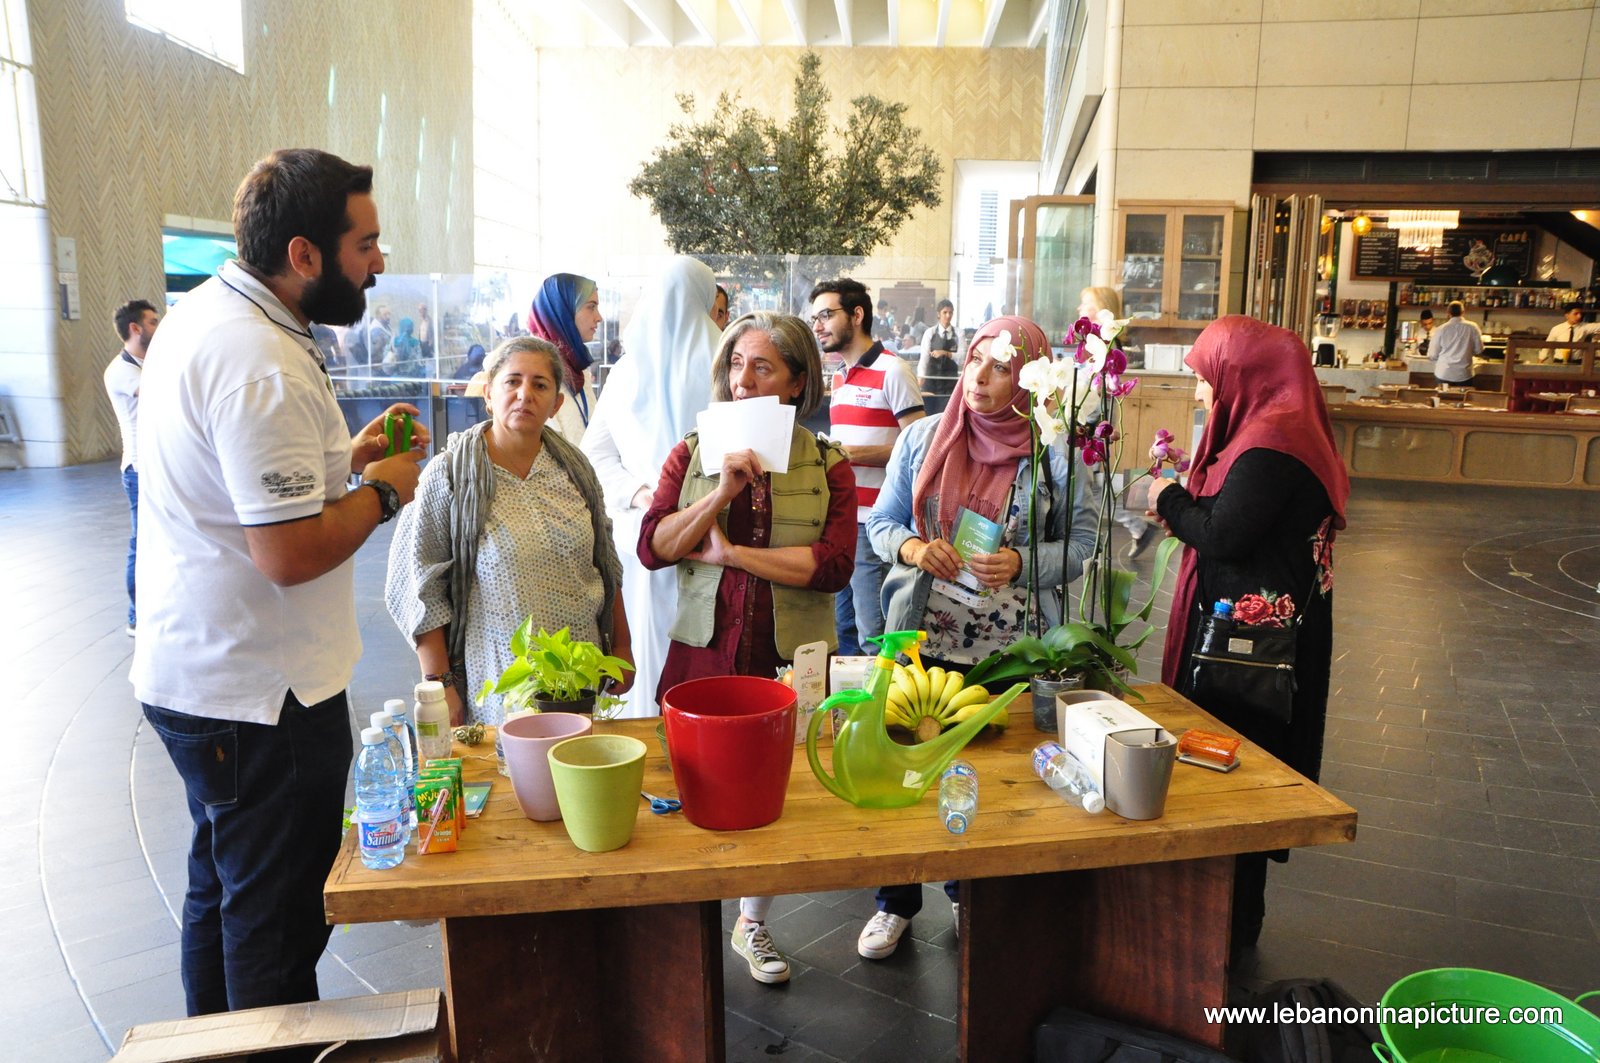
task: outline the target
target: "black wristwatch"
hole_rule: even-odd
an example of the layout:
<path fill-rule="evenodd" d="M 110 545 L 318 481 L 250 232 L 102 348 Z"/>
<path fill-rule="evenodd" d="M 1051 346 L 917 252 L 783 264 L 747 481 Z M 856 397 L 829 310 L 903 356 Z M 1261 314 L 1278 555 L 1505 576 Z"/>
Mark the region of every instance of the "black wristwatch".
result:
<path fill-rule="evenodd" d="M 361 486 L 373 488 L 379 496 L 381 509 L 380 523 L 386 523 L 396 515 L 401 508 L 401 504 L 397 490 L 390 484 L 382 480 L 368 479 L 362 481 Z"/>

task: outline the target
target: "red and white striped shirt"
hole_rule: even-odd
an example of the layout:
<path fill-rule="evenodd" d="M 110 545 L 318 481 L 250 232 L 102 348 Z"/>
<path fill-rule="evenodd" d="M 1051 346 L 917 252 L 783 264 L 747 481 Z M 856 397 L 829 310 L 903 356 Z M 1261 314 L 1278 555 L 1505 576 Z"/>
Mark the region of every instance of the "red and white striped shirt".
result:
<path fill-rule="evenodd" d="M 911 366 L 875 342 L 856 364 L 834 375 L 830 411 L 830 436 L 848 450 L 854 447 L 893 445 L 901 430 L 899 418 L 923 408 L 922 395 Z M 885 467 L 851 463 L 856 482 L 859 521 L 864 522 L 885 480 Z"/>

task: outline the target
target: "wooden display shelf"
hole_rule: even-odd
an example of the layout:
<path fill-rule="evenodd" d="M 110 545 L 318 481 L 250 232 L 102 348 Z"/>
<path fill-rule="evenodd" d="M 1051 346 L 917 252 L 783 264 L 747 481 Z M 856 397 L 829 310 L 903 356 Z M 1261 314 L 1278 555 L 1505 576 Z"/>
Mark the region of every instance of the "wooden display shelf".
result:
<path fill-rule="evenodd" d="M 1482 310 L 1493 311 L 1508 311 L 1520 313 L 1534 313 L 1552 317 L 1560 317 L 1564 311 L 1559 307 L 1522 307 L 1505 305 L 1463 304 L 1466 313 Z M 1448 309 L 1450 303 L 1396 303 L 1397 310 L 1417 309 Z M 1585 307 L 1585 313 L 1593 312 Z"/>

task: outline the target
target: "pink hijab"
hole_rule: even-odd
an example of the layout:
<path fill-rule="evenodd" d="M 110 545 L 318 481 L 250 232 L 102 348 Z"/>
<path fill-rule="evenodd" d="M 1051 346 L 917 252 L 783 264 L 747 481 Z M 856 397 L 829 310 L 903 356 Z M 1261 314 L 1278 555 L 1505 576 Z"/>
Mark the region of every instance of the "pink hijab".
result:
<path fill-rule="evenodd" d="M 944 412 L 914 482 L 912 517 L 920 536 L 927 541 L 948 536 L 962 506 L 997 521 L 1015 479 L 1018 461 L 1031 452 L 1031 435 L 1027 414 L 1029 393 L 1017 384 L 1022 364 L 1033 359 L 1050 357 L 1050 343 L 1038 324 L 1016 315 L 992 319 L 975 332 L 966 358 L 974 360 L 979 343 L 1008 330 L 1017 349 L 1011 363 L 1013 393 L 1009 404 L 994 414 L 978 414 L 967 405 L 964 387 L 958 387 L 957 399 Z M 938 529 L 928 527 L 925 501 L 930 494 L 938 496 Z"/>
<path fill-rule="evenodd" d="M 1291 331 L 1242 315 L 1230 315 L 1213 322 L 1200 335 L 1184 362 L 1213 388 L 1213 404 L 1193 459 L 1188 491 L 1197 498 L 1219 494 L 1234 461 L 1250 449 L 1266 448 L 1295 457 L 1319 479 L 1333 508 L 1332 531 L 1343 528 L 1350 481 L 1334 443 L 1329 416 L 1304 342 Z M 1174 686 L 1193 613 L 1197 582 L 1196 551 L 1186 546 L 1176 582 L 1163 657 L 1163 682 Z"/>

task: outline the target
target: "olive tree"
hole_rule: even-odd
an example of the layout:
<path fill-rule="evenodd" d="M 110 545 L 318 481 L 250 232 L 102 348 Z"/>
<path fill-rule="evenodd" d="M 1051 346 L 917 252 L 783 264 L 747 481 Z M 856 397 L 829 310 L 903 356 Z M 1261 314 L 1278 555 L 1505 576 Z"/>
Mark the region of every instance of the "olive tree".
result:
<path fill-rule="evenodd" d="M 917 208 L 938 206 L 942 166 L 917 129 L 905 122 L 906 105 L 867 95 L 853 99 L 844 128 L 830 127 L 824 111 L 831 95 L 819 76 L 820 56 L 811 51 L 803 55 L 794 85 L 794 113 L 783 123 L 723 93 L 710 117 L 696 121 L 693 96 L 676 97 L 687 119 L 670 126 L 667 139 L 629 185 L 634 194 L 650 200 L 675 252 L 700 257 L 719 271 L 771 279 L 789 272 L 791 292 L 809 287 L 811 278 L 841 273 L 892 237 Z M 801 255 L 803 278 L 773 259 Z"/>

